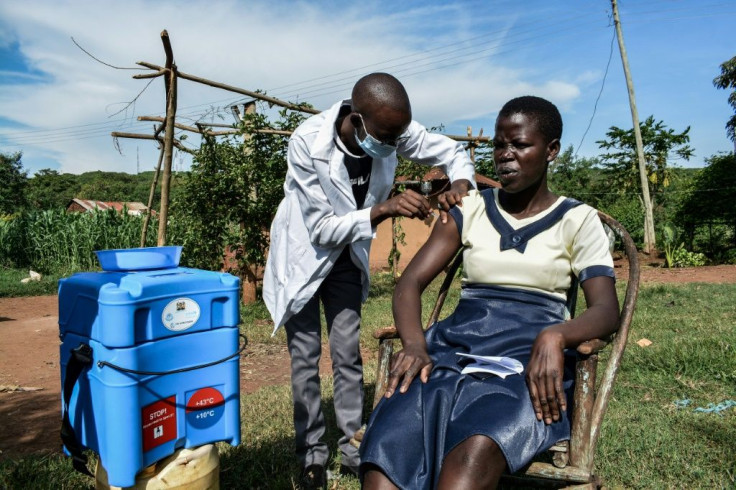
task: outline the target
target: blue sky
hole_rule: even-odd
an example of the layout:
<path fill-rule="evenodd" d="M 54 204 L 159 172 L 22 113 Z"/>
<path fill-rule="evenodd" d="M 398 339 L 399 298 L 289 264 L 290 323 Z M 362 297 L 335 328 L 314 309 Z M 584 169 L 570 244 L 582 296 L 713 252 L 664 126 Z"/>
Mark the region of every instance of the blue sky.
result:
<path fill-rule="evenodd" d="M 52 1 L 0 2 L 0 152 L 23 151 L 23 165 L 31 174 L 45 167 L 72 174 L 93 170 L 134 172 L 153 169 L 159 153 L 151 141 L 120 140 L 117 148 L 109 132 L 118 131 L 152 134 L 152 123 L 136 121 L 140 115 L 163 115 L 163 81 L 157 78 L 127 110 L 122 110 L 148 83 L 130 76 L 147 70 L 114 69 L 97 62 L 74 45 L 72 38 L 101 61 L 123 68 L 135 67 L 138 60 L 164 64 L 160 32 L 167 28 L 180 71 L 294 101 L 306 101 L 321 109 L 348 95 L 352 84 L 361 76 L 374 70 L 394 73 L 408 88 L 415 118 L 428 127 L 442 125 L 448 134 L 465 134 L 467 126 L 492 136 L 495 115 L 503 103 L 514 96 L 529 94 L 544 96 L 559 105 L 564 122 L 563 146 L 573 145 L 582 157 L 599 154 L 597 143 L 611 126 L 630 128 L 632 123 L 620 54 L 614 41 L 609 0 L 526 1 L 423 1 L 299 2 L 247 0 L 177 2 L 173 0 L 85 1 Z M 734 149 L 723 128 L 733 111 L 727 102 L 728 93 L 711 85 L 721 63 L 736 55 L 736 3 L 731 0 L 622 1 L 619 6 L 641 120 L 651 115 L 678 132 L 689 126 L 695 157 L 681 166 L 700 167 L 709 155 Z M 184 81 L 179 84 L 178 123 L 201 121 L 233 122 L 229 106 L 245 99 L 234 94 Z M 191 163 L 187 154 L 177 154 L 174 168 L 187 169 Z M 189 136 L 188 146 L 198 147 L 199 137 Z"/>

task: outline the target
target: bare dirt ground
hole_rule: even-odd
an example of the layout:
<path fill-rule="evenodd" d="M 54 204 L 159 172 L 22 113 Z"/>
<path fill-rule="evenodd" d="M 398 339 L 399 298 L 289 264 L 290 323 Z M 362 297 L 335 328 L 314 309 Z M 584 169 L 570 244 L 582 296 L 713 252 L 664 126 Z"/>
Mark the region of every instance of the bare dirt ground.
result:
<path fill-rule="evenodd" d="M 0 419 L 0 459 L 15 458 L 34 453 L 52 453 L 60 450 L 60 380 L 58 323 L 58 299 L 55 295 L 18 298 L 0 298 Z M 263 386 L 287 384 L 289 380 L 289 358 L 286 346 L 268 345 L 249 345 L 241 359 L 241 392 L 250 394 Z M 661 262 L 641 255 L 641 283 L 683 283 L 694 282 L 717 283 L 736 283 L 736 265 L 673 269 L 660 268 Z M 616 272 L 619 277 L 626 277 L 626 266 L 616 261 Z M 329 356 L 325 351 L 321 368 L 325 373 L 329 364 Z"/>

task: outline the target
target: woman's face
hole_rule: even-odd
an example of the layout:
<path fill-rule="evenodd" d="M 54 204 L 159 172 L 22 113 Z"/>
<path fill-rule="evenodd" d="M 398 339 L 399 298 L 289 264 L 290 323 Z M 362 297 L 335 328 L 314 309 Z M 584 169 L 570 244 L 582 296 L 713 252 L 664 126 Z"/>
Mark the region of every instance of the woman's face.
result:
<path fill-rule="evenodd" d="M 558 138 L 548 143 L 542 133 L 538 130 L 535 120 L 524 114 L 518 113 L 505 117 L 499 117 L 496 122 L 493 153 L 496 173 L 503 188 L 506 192 L 515 193 L 525 190 L 538 183 L 546 177 L 548 163 L 556 158 L 560 145 Z"/>

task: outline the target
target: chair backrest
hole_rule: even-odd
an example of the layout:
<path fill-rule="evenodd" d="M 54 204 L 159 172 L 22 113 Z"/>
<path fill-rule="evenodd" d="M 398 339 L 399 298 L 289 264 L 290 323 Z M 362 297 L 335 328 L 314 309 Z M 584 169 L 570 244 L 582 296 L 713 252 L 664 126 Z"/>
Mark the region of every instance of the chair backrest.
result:
<path fill-rule="evenodd" d="M 639 289 L 640 268 L 638 258 L 638 253 L 635 243 L 625 228 L 617 221 L 608 215 L 599 211 L 598 215 L 603 223 L 613 230 L 621 241 L 627 258 L 629 267 L 626 290 L 620 313 L 619 323 L 613 340 L 612 346 L 604 372 L 598 384 L 591 417 L 591 427 L 589 448 L 590 460 L 587 465 L 592 472 L 592 459 L 600 432 L 601 422 L 608 403 L 615 378 L 618 371 L 625 348 L 633 316 Z M 585 355 L 585 351 L 581 352 L 581 346 L 578 351 Z"/>

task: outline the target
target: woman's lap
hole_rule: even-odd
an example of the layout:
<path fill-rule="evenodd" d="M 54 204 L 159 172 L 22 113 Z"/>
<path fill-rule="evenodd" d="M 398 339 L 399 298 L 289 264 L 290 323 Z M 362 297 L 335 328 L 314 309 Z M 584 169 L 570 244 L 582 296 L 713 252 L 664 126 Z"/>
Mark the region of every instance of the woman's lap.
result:
<path fill-rule="evenodd" d="M 390 399 L 383 399 L 373 413 L 361 446 L 361 462 L 377 465 L 396 485 L 405 488 L 429 488 L 436 483 L 442 462 L 449 451 L 473 435 L 484 435 L 496 442 L 504 454 L 511 470 L 516 471 L 536 454 L 569 435 L 569 422 L 567 418 L 548 426 L 536 420 L 523 375 L 512 375 L 504 379 L 494 376 L 483 379 L 461 374 L 456 352 L 465 352 L 484 355 L 512 355 L 526 365 L 533 340 L 539 331 L 549 324 L 558 322 L 558 305 L 552 304 L 547 311 L 530 319 L 528 312 L 506 311 L 509 321 L 494 314 L 493 318 L 478 309 L 478 298 L 468 301 L 461 300 L 455 313 L 429 330 L 427 336 L 435 366 L 428 382 L 424 385 L 416 378 L 406 394 L 395 393 Z M 519 317 L 537 324 L 518 328 Z M 571 388 L 572 382 L 568 380 L 565 388 Z"/>

